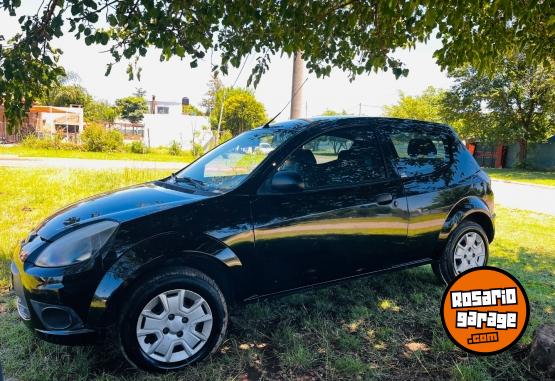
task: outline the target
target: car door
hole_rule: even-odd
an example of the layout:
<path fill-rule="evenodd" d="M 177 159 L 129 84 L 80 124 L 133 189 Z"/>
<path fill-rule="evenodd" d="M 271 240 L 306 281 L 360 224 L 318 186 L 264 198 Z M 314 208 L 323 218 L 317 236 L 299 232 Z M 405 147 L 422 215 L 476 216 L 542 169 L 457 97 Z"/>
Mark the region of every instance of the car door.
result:
<path fill-rule="evenodd" d="M 401 124 L 393 123 L 384 128 L 384 135 L 385 140 L 382 145 L 385 153 L 392 163 L 399 176 L 403 178 L 409 213 L 409 223 L 408 227 L 406 261 L 426 260 L 433 257 L 439 234 L 453 204 L 468 192 L 467 186 L 458 186 L 454 178 L 453 165 L 453 138 L 446 130 L 421 122 L 408 121 Z"/>
<path fill-rule="evenodd" d="M 362 126 L 341 128 L 314 137 L 292 152 L 276 171 L 295 171 L 302 177 L 305 186 L 303 191 L 289 192 L 275 192 L 271 186 L 272 173 L 259 191 L 252 204 L 255 238 L 255 254 L 259 270 L 260 288 L 263 293 L 267 294 L 365 273 L 392 266 L 398 263 L 405 244 L 408 217 L 401 179 L 389 177 L 373 130 L 367 125 Z"/>

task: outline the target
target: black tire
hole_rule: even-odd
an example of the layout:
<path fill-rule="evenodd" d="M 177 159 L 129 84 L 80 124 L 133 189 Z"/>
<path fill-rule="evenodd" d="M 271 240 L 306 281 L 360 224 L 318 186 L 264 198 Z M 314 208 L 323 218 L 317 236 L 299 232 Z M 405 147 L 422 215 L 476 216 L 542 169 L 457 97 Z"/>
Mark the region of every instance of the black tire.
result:
<path fill-rule="evenodd" d="M 117 329 L 117 337 L 122 354 L 133 366 L 149 371 L 169 371 L 181 369 L 198 362 L 216 351 L 223 341 L 226 333 L 229 318 L 226 301 L 223 294 L 214 280 L 198 270 L 190 268 L 179 268 L 160 271 L 145 281 L 126 298 L 127 302 L 122 308 Z M 140 347 L 136 332 L 138 319 L 143 309 L 153 298 L 164 292 L 178 289 L 190 290 L 201 296 L 209 305 L 213 320 L 210 334 L 204 345 L 199 351 L 183 361 L 171 363 L 159 361 L 148 356 Z"/>
<path fill-rule="evenodd" d="M 445 283 L 445 282 L 442 277 L 439 266 L 439 260 L 432 262 L 431 266 L 434 274 L 440 283 L 441 282 L 442 284 Z"/>
<path fill-rule="evenodd" d="M 470 232 L 475 232 L 479 234 L 484 244 L 485 250 L 485 256 L 483 266 L 487 265 L 489 254 L 489 241 L 483 228 L 478 224 L 472 221 L 463 221 L 450 235 L 447 243 L 443 251 L 438 260 L 432 263 L 432 268 L 435 274 L 442 283 L 447 284 L 456 277 L 457 274 L 455 269 L 454 258 L 455 250 L 458 242 L 464 235 Z"/>

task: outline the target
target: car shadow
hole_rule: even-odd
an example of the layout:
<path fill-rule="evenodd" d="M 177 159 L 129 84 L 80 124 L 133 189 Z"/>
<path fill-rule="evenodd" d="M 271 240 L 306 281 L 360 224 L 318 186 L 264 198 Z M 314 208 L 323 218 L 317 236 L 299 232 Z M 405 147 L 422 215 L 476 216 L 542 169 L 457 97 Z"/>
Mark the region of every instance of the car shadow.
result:
<path fill-rule="evenodd" d="M 231 354 L 239 363 L 243 363 L 241 352 L 256 351 L 263 353 L 266 360 L 263 371 L 244 363 L 244 371 L 248 379 L 258 379 L 261 374 L 274 368 L 278 372 L 281 344 L 280 334 L 289 327 L 301 331 L 310 325 L 318 324 L 319 318 L 325 326 L 343 326 L 361 318 L 369 318 L 372 314 L 397 315 L 401 320 L 403 312 L 414 316 L 406 304 L 415 302 L 429 305 L 428 295 L 432 293 L 437 301 L 441 296 L 443 286 L 434 276 L 429 266 L 397 272 L 385 273 L 357 279 L 318 289 L 310 289 L 304 292 L 282 297 L 277 297 L 232 307 L 227 338 L 218 353 L 214 354 L 207 363 L 203 362 L 189 369 L 188 373 L 202 374 L 214 367 L 225 367 L 231 361 L 226 357 Z M 125 360 L 112 343 L 108 341 L 95 347 L 91 352 L 91 366 L 96 374 L 110 374 L 114 376 L 139 377 L 143 372 L 133 369 Z"/>

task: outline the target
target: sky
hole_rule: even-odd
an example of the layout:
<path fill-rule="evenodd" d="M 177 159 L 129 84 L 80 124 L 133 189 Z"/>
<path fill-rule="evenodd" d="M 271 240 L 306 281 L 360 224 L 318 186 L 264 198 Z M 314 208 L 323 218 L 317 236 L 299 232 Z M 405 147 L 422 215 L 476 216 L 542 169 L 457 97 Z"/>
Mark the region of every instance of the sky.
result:
<path fill-rule="evenodd" d="M 106 64 L 111 62 L 111 56 L 103 51 L 106 47 L 93 45 L 87 47 L 83 40 L 76 40 L 72 35 L 66 34 L 60 39 L 54 41 L 53 45 L 63 50 L 60 63 L 67 70 L 77 73 L 81 79 L 81 84 L 96 98 L 113 102 L 115 99 L 131 95 L 138 86 L 146 90 L 148 99 L 154 94 L 158 100 L 179 102 L 182 97 L 188 97 L 191 103 L 198 106 L 207 91 L 207 84 L 211 75 L 210 53 L 193 69 L 186 60 L 174 58 L 169 61 L 160 62 L 157 50 L 152 48 L 138 65 L 142 68 L 141 81 L 129 81 L 125 71 L 127 63 L 123 61 L 113 67 L 111 76 L 105 77 Z M 439 41 L 432 39 L 426 44 L 420 44 L 412 51 L 404 50 L 396 52 L 395 56 L 401 59 L 410 70 L 408 77 L 396 79 L 391 71 L 359 75 L 352 83 L 347 74 L 339 70 L 332 70 L 330 77 L 318 78 L 304 70 L 308 79 L 303 88 L 303 100 L 304 116 L 321 115 L 327 108 L 339 111 L 345 110 L 350 114 L 359 114 L 377 116 L 383 113 L 383 106 L 394 104 L 398 101 L 400 91 L 410 95 L 418 95 L 427 87 L 448 88 L 452 82 L 436 63 L 432 56 L 434 51 L 440 47 Z M 269 116 L 274 116 L 288 103 L 291 93 L 292 57 L 278 55 L 272 58 L 270 69 L 265 73 L 257 87 L 253 90 L 256 96 L 265 106 Z M 17 17 L 10 17 L 5 11 L 0 11 L 0 33 L 10 37 L 19 31 L 18 16 L 27 12 L 36 12 L 37 2 L 28 2 Z M 245 67 L 237 82 L 237 86 L 246 87 L 247 79 L 256 60 L 251 55 L 247 60 Z M 239 70 L 232 68 L 227 76 L 222 78 L 224 85 L 231 86 L 237 77 Z M 289 119 L 289 108 L 286 108 L 277 120 Z M 218 59 L 214 54 L 213 61 Z"/>

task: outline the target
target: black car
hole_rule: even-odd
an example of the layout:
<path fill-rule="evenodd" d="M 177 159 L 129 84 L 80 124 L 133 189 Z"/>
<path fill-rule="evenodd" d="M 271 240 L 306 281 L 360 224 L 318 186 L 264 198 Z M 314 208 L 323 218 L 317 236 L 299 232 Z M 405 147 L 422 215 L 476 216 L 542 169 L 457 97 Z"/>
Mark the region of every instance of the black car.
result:
<path fill-rule="evenodd" d="M 444 283 L 467 269 L 487 264 L 489 244 L 494 238 L 493 197 L 489 179 L 448 126 L 411 120 L 380 118 L 335 117 L 277 123 L 250 130 L 222 144 L 177 173 L 165 179 L 123 189 L 86 199 L 59 211 L 35 229 L 16 252 L 11 267 L 19 314 L 37 334 L 47 340 L 62 343 L 88 343 L 114 331 L 126 358 L 136 366 L 150 370 L 174 370 L 199 361 L 217 349 L 225 336 L 231 302 L 244 302 L 375 273 L 429 264 Z"/>

